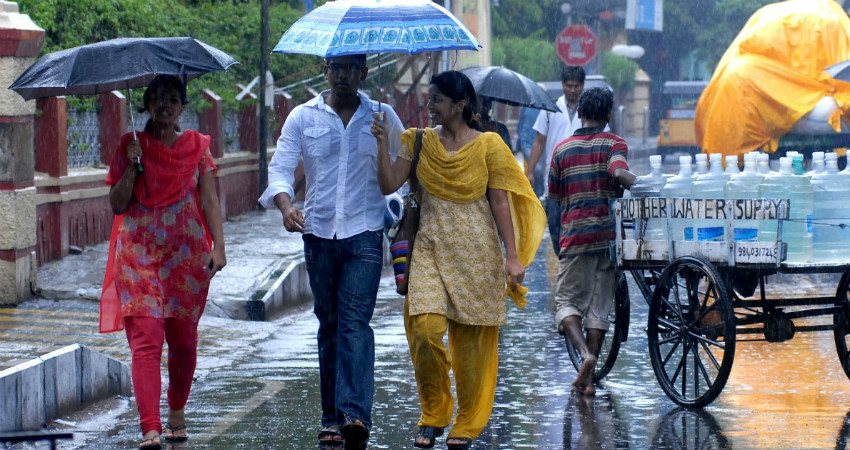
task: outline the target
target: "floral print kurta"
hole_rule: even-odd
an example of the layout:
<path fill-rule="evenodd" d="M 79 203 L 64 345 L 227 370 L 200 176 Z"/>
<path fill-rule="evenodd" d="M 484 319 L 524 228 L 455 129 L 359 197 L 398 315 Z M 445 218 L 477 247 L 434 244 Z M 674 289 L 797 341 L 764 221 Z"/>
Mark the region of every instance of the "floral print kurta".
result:
<path fill-rule="evenodd" d="M 132 202 L 124 217 L 117 236 L 115 262 L 115 284 L 121 303 L 122 317 L 137 316 L 159 318 L 179 318 L 196 323 L 203 312 L 210 282 L 209 269 L 203 266 L 203 260 L 210 252 L 199 206 L 194 193 L 197 189 L 191 189 L 184 198 L 169 206 L 146 208 L 138 202 Z M 198 166 L 195 177 L 195 185 L 200 174 L 216 170 L 208 148 Z"/>

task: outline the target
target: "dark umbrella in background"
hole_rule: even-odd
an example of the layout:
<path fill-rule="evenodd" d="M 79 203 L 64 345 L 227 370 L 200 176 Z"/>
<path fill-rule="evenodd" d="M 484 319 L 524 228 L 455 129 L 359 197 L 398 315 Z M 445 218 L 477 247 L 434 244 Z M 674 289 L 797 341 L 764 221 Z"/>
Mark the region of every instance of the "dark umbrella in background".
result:
<path fill-rule="evenodd" d="M 515 106 L 523 106 L 557 112 L 559 111 L 558 107 L 546 93 L 546 91 L 535 82 L 529 78 L 512 70 L 498 66 L 481 66 L 472 67 L 461 70 L 470 80 L 479 96 L 489 98 L 495 101 Z"/>
<path fill-rule="evenodd" d="M 238 63 L 235 59 L 218 49 L 200 41 L 189 37 L 163 37 L 159 38 L 120 38 L 76 47 L 55 52 L 42 56 L 31 66 L 9 87 L 27 100 L 38 98 L 66 95 L 95 95 L 116 90 L 145 87 L 158 75 L 173 75 L 182 77 L 184 83 L 208 72 L 225 70 L 232 65 Z M 135 136 L 134 115 L 130 104 L 131 119 Z"/>

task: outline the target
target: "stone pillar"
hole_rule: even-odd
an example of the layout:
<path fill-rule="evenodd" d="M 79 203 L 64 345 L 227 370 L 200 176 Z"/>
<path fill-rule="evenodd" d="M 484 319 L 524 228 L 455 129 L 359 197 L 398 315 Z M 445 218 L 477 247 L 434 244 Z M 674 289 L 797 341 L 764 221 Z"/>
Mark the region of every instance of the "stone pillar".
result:
<path fill-rule="evenodd" d="M 274 121 L 275 125 L 272 131 L 272 141 L 275 143 L 280 136 L 283 125 L 294 107 L 292 104 L 292 96 L 285 92 L 275 96 L 274 101 Z"/>
<path fill-rule="evenodd" d="M 650 78 L 647 73 L 639 69 L 635 75 L 635 86 L 627 100 L 626 111 L 627 116 L 626 123 L 626 135 L 641 136 L 643 128 L 643 108 L 650 105 Z M 649 129 L 652 129 L 652 124 L 649 124 Z"/>
<path fill-rule="evenodd" d="M 199 132 L 211 136 L 210 150 L 213 157 L 218 158 L 222 157 L 224 152 L 222 104 L 221 98 L 208 88 L 203 91 L 203 100 L 212 105 L 199 114 Z"/>
<path fill-rule="evenodd" d="M 121 136 L 127 132 L 127 100 L 121 91 L 112 91 L 99 95 L 98 102 L 101 110 L 98 116 L 99 130 L 99 135 L 98 139 L 100 147 L 101 158 L 101 162 L 108 167 L 110 165 L 113 154 L 119 145 Z M 137 130 L 144 129 L 145 124 L 136 123 Z"/>
<path fill-rule="evenodd" d="M 258 153 L 259 125 L 259 118 L 258 107 L 264 107 L 261 105 L 258 106 L 256 102 L 250 100 L 256 100 L 257 96 L 250 92 L 240 100 L 246 105 L 240 107 L 238 113 L 239 145 L 240 151 L 247 151 L 253 153 Z"/>
<path fill-rule="evenodd" d="M 49 97 L 38 99 L 35 104 L 40 113 L 35 120 L 35 133 L 36 137 L 35 146 L 35 171 L 46 173 L 50 176 L 56 178 L 67 175 L 68 159 L 67 122 L 66 100 L 64 96 L 58 97 Z"/>
<path fill-rule="evenodd" d="M 35 161 L 34 142 L 34 118 L 36 111 L 36 101 L 25 102 L 16 92 L 6 89 L 0 89 L 0 304 L 16 304 L 31 297 L 36 281 L 35 275 L 36 261 L 36 212 L 34 178 Z M 44 43 L 45 31 L 35 25 L 27 15 L 20 14 L 16 3 L 0 0 L 0 85 L 10 86 L 34 61 Z"/>

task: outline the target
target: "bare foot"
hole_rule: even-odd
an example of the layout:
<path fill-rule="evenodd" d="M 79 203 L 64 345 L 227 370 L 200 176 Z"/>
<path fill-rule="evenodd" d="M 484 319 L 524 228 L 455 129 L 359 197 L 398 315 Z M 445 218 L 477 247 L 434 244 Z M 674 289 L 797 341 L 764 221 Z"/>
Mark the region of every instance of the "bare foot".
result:
<path fill-rule="evenodd" d="M 585 386 L 583 390 L 579 391 L 577 390 L 576 392 L 584 396 L 595 396 L 596 392 L 595 387 L 593 384 L 588 384 L 590 385 Z"/>
<path fill-rule="evenodd" d="M 575 380 L 572 384 L 577 392 L 582 392 L 586 391 L 587 387 L 593 385 L 593 373 L 597 360 L 596 356 L 589 356 L 584 358 Z"/>

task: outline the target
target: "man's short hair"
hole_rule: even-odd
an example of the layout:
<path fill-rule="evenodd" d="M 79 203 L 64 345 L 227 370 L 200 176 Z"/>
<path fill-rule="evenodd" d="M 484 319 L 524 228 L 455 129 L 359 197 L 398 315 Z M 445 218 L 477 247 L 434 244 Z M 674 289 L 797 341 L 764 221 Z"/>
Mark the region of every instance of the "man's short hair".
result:
<path fill-rule="evenodd" d="M 353 57 L 358 65 L 365 67 L 366 65 L 366 55 L 364 54 L 358 54 L 356 55 L 343 55 L 346 56 Z M 325 58 L 325 62 L 326 64 L 330 64 L 334 59 L 339 58 L 344 56 L 336 56 L 338 57 L 333 57 Z"/>
<path fill-rule="evenodd" d="M 580 66 L 572 66 L 562 65 L 561 72 L 561 79 L 562 83 L 569 81 L 577 81 L 584 84 L 586 76 L 584 69 Z"/>
<path fill-rule="evenodd" d="M 609 89 L 601 87 L 596 87 L 587 90 L 582 93 L 578 100 L 578 112 L 581 118 L 597 121 L 608 121 L 613 108 L 613 94 Z"/>

